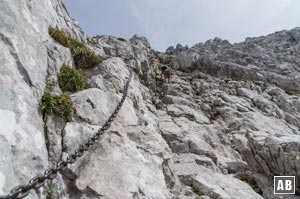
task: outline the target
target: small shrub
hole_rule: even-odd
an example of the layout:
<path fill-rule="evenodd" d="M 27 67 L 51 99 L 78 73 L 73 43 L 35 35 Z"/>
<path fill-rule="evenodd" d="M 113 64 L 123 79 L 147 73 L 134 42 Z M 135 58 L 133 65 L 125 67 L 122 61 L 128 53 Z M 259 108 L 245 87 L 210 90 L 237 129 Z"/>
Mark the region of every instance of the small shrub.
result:
<path fill-rule="evenodd" d="M 77 40 L 70 37 L 68 37 L 68 47 L 72 50 L 76 49 L 77 48 L 85 48 L 85 45 L 81 42 Z"/>
<path fill-rule="evenodd" d="M 260 188 L 259 187 L 257 183 L 255 178 L 246 174 L 238 174 L 234 176 L 236 178 L 247 183 L 248 184 L 254 189 Z"/>
<path fill-rule="evenodd" d="M 289 90 L 284 91 L 289 95 L 294 95 L 298 93 L 294 90 L 289 89 Z"/>
<path fill-rule="evenodd" d="M 45 91 L 44 95 L 43 95 L 40 103 L 40 107 L 43 113 L 43 115 L 50 114 L 52 112 L 53 108 L 55 105 L 55 103 L 52 96 L 51 95 L 48 91 Z"/>
<path fill-rule="evenodd" d="M 82 43 L 74 39 L 67 35 L 62 31 L 57 28 L 49 27 L 49 35 L 62 45 L 66 47 L 70 48 L 73 58 L 77 67 L 82 68 L 91 68 L 103 61 L 103 59 L 95 54 L 95 53 L 88 48 Z"/>
<path fill-rule="evenodd" d="M 50 91 L 52 88 L 52 84 L 51 80 L 49 76 L 47 76 L 45 82 L 46 82 L 46 86 L 45 90 L 48 91 Z"/>
<path fill-rule="evenodd" d="M 62 31 L 57 28 L 49 27 L 48 31 L 50 36 L 62 45 L 66 47 L 69 47 L 69 40 L 70 38 Z"/>
<path fill-rule="evenodd" d="M 103 59 L 98 56 L 92 51 L 85 47 L 71 47 L 71 49 L 73 57 L 75 64 L 81 68 L 91 68 L 95 66 L 103 61 Z"/>
<path fill-rule="evenodd" d="M 82 90 L 86 88 L 87 88 L 87 80 L 86 78 L 80 70 L 72 68 L 66 65 L 63 65 L 60 70 L 60 72 L 58 75 L 58 79 L 59 85 L 63 92 L 68 91 L 73 92 Z"/>
<path fill-rule="evenodd" d="M 57 115 L 66 117 L 70 115 L 74 110 L 74 105 L 69 95 L 68 95 L 64 93 L 62 94 L 57 96 L 53 96 L 55 103 L 54 109 L 53 110 Z"/>
<path fill-rule="evenodd" d="M 52 96 L 47 90 L 42 97 L 40 104 L 40 107 L 44 116 L 47 114 L 49 114 L 53 113 L 60 116 L 67 117 L 74 111 L 74 105 L 69 95 L 62 93 L 64 94 Z"/>
<path fill-rule="evenodd" d="M 194 186 L 192 186 L 192 190 L 195 194 L 199 196 L 203 195 L 203 192 L 202 192 L 197 188 Z"/>
<path fill-rule="evenodd" d="M 56 186 L 54 184 L 50 183 L 48 183 L 48 184 L 44 186 L 44 190 L 43 192 L 47 199 L 52 199 L 56 198 L 57 194 L 58 191 Z"/>

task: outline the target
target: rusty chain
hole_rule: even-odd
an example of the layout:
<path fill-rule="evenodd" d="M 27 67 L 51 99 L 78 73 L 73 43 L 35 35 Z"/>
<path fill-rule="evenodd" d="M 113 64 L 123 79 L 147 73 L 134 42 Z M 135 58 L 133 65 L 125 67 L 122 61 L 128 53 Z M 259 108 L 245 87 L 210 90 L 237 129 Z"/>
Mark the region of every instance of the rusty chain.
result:
<path fill-rule="evenodd" d="M 32 189 L 38 189 L 44 185 L 47 180 L 51 180 L 55 178 L 57 174 L 66 168 L 69 164 L 73 164 L 77 159 L 83 156 L 85 152 L 89 150 L 106 130 L 111 126 L 111 124 L 116 117 L 122 106 L 127 96 L 128 88 L 131 80 L 132 74 L 132 68 L 130 68 L 129 76 L 124 86 L 123 94 L 121 99 L 118 105 L 114 111 L 100 129 L 93 136 L 89 137 L 86 143 L 80 145 L 74 152 L 67 156 L 66 161 L 62 160 L 56 163 L 54 167 L 49 169 L 45 170 L 43 175 L 36 176 L 29 181 L 27 185 L 20 185 L 11 190 L 8 195 L 0 196 L 0 199 L 20 199 L 26 197 Z"/>

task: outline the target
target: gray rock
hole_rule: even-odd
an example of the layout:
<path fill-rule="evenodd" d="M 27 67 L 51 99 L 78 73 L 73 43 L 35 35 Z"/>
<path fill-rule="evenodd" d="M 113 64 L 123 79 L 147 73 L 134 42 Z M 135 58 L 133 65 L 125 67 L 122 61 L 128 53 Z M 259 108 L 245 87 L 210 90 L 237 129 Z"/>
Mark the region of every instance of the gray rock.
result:
<path fill-rule="evenodd" d="M 0 195 L 7 193 L 15 186 L 26 183 L 34 176 L 43 172 L 44 169 L 48 167 L 48 155 L 45 138 L 44 123 L 39 110 L 39 102 L 44 90 L 48 64 L 48 46 L 54 46 L 54 41 L 48 36 L 48 28 L 50 25 L 57 26 L 63 29 L 72 30 L 71 34 L 79 38 L 84 38 L 80 28 L 76 27 L 73 22 L 69 17 L 62 2 L 49 0 L 41 2 L 37 1 L 14 2 L 3 0 L 0 6 L 0 46 L 2 50 L 0 57 L 1 62 L 0 89 L 0 120 L 2 128 L 0 130 L 1 159 L 0 170 Z M 36 192 L 31 192 L 28 198 L 44 198 L 44 196 L 38 196 Z M 66 55 L 66 60 L 69 60 L 67 52 Z M 60 60 L 55 60 L 58 62 L 62 61 L 65 57 Z"/>
<path fill-rule="evenodd" d="M 64 171 L 64 176 L 59 176 L 54 182 L 59 188 L 56 198 L 110 198 L 115 199 L 122 198 L 220 198 L 274 198 L 272 191 L 272 175 L 295 175 L 297 185 L 300 179 L 299 172 L 299 130 L 300 124 L 299 75 L 299 28 L 277 32 L 264 37 L 250 38 L 241 43 L 231 44 L 226 40 L 218 38 L 189 47 L 178 45 L 174 48 L 169 48 L 167 53 L 159 53 L 154 51 L 145 37 L 135 35 L 128 41 L 124 39 L 111 36 L 97 36 L 87 39 L 77 23 L 71 19 L 66 10 L 62 0 L 31 1 L 15 2 L 4 0 L 0 6 L 0 46 L 2 51 L 0 58 L 3 67 L 0 67 L 0 194 L 8 193 L 15 185 L 23 184 L 57 160 L 64 158 L 95 133 L 108 118 L 120 101 L 124 85 L 129 74 L 129 68 L 133 68 L 133 75 L 125 102 L 110 128 L 90 151 Z M 62 46 L 47 35 L 49 25 L 57 26 L 74 38 L 83 42 L 98 55 L 106 59 L 95 68 L 84 70 L 91 88 L 71 94 L 75 107 L 75 112 L 67 119 L 57 117 L 53 115 L 43 118 L 38 105 L 46 85 L 45 80 L 47 75 L 50 80 L 53 94 L 61 94 L 57 79 L 57 75 L 63 62 L 75 67 L 70 50 Z M 160 63 L 171 62 L 174 70 L 170 83 L 162 83 L 159 79 L 158 67 Z M 247 172 L 256 178 L 258 187 L 253 187 L 232 176 Z M 31 192 L 28 198 L 34 199 L 46 197 L 42 190 L 38 192 Z M 256 193 L 258 189 L 262 190 L 263 196 Z"/>
<path fill-rule="evenodd" d="M 206 124 L 210 123 L 209 119 L 200 111 L 196 111 L 193 109 L 185 105 L 178 106 L 176 105 L 171 105 L 167 107 L 167 113 L 173 117 L 186 117 L 201 124 Z"/>

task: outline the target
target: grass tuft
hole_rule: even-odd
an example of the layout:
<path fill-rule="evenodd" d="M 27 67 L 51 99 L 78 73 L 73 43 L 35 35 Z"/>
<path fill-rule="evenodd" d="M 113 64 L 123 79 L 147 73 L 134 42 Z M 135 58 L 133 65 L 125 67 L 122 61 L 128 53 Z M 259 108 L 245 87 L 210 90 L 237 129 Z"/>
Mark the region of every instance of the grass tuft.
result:
<path fill-rule="evenodd" d="M 203 192 L 202 192 L 197 188 L 194 186 L 192 186 L 192 190 L 195 194 L 199 196 L 203 195 Z"/>
<path fill-rule="evenodd" d="M 81 42 L 77 41 L 77 40 L 72 38 L 62 31 L 57 28 L 49 27 L 48 31 L 50 36 L 62 45 L 70 49 L 76 66 L 80 68 L 91 68 L 102 62 L 104 60 L 99 56 L 98 56 Z"/>
<path fill-rule="evenodd" d="M 55 113 L 53 114 L 67 118 L 74 110 L 74 105 L 69 95 L 68 95 L 64 93 L 60 95 L 51 95 L 49 91 L 45 91 L 45 92 L 40 102 L 40 107 L 44 116 L 48 114 Z"/>
<path fill-rule="evenodd" d="M 58 79 L 59 85 L 63 92 L 70 91 L 70 92 L 74 92 L 82 90 L 87 88 L 87 80 L 83 73 L 79 70 L 74 68 L 70 68 L 69 66 L 65 65 L 63 65 L 60 70 L 60 72 L 58 75 Z"/>
<path fill-rule="evenodd" d="M 247 183 L 248 184 L 254 189 L 259 188 L 258 184 L 257 183 L 255 178 L 249 175 L 245 174 L 238 174 L 234 176 L 236 178 Z"/>
<path fill-rule="evenodd" d="M 69 37 L 62 31 L 57 28 L 49 27 L 48 31 L 50 36 L 57 41 L 57 42 L 66 47 L 69 47 L 69 38 L 71 37 Z"/>
<path fill-rule="evenodd" d="M 95 66 L 103 61 L 103 59 L 98 56 L 92 51 L 85 47 L 73 47 L 71 46 L 70 48 L 72 53 L 75 64 L 81 68 L 91 68 Z"/>
<path fill-rule="evenodd" d="M 43 193 L 45 194 L 46 198 L 47 199 L 55 199 L 57 195 L 58 190 L 56 186 L 54 184 L 50 183 L 48 183 L 48 184 L 44 186 L 44 190 Z"/>

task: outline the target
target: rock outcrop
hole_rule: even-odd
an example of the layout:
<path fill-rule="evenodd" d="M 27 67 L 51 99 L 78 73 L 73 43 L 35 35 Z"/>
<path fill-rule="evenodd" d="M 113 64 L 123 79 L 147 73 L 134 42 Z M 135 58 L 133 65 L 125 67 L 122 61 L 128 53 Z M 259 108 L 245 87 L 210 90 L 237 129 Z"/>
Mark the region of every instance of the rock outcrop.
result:
<path fill-rule="evenodd" d="M 28 182 L 30 178 L 48 167 L 48 152 L 46 146 L 44 127 L 44 123 L 39 110 L 39 102 L 45 87 L 45 80 L 48 70 L 54 70 L 61 66 L 64 61 L 71 60 L 69 49 L 63 48 L 51 39 L 48 34 L 48 28 L 50 25 L 59 27 L 67 31 L 75 37 L 84 39 L 84 34 L 68 15 L 62 1 L 55 0 L 39 1 L 35 0 L 31 1 L 15 1 L 3 0 L 0 6 L 0 46 L 2 52 L 0 56 L 1 63 L 0 72 L 0 121 L 1 125 L 0 136 L 1 155 L 0 168 L 0 193 L 3 194 L 8 192 L 11 188 L 17 184 Z M 29 197 L 36 198 L 41 194 L 32 192 Z"/>
<path fill-rule="evenodd" d="M 124 39 L 111 36 L 103 36 L 87 37 L 74 20 L 70 18 L 61 0 L 28 0 L 20 2 L 4 0 L 0 6 L 0 44 L 2 51 L 0 55 L 1 64 L 0 71 L 0 195 L 8 193 L 14 186 L 27 183 L 33 176 L 41 173 L 60 159 L 64 158 L 99 129 L 108 118 L 120 101 L 124 85 L 129 75 L 129 68 L 133 67 L 133 75 L 125 102 L 113 124 L 90 151 L 66 169 L 52 182 L 51 195 L 47 186 L 37 191 L 31 191 L 28 198 L 33 199 L 41 198 L 90 199 L 98 198 L 109 199 L 221 199 L 300 198 L 299 182 L 300 176 L 300 102 L 299 97 L 300 29 L 296 28 L 290 31 L 283 31 L 259 38 L 247 38 L 245 42 L 233 44 L 219 38 L 195 45 L 191 48 L 181 46 L 171 47 L 164 54 L 153 50 L 146 38 L 135 35 L 128 41 Z M 74 104 L 74 112 L 67 117 L 61 117 L 54 114 L 42 114 L 40 106 L 41 97 L 50 84 L 52 94 L 62 94 L 57 76 L 64 63 L 76 68 L 70 49 L 60 44 L 48 35 L 49 26 L 58 28 L 73 38 L 83 43 L 105 60 L 92 68 L 82 69 L 90 87 L 76 92 L 67 92 Z M 297 195 L 291 196 L 274 196 L 273 191 L 273 175 L 296 175 Z M 165 83 L 160 80 L 158 68 L 160 63 L 171 64 L 174 68 L 171 83 Z"/>

